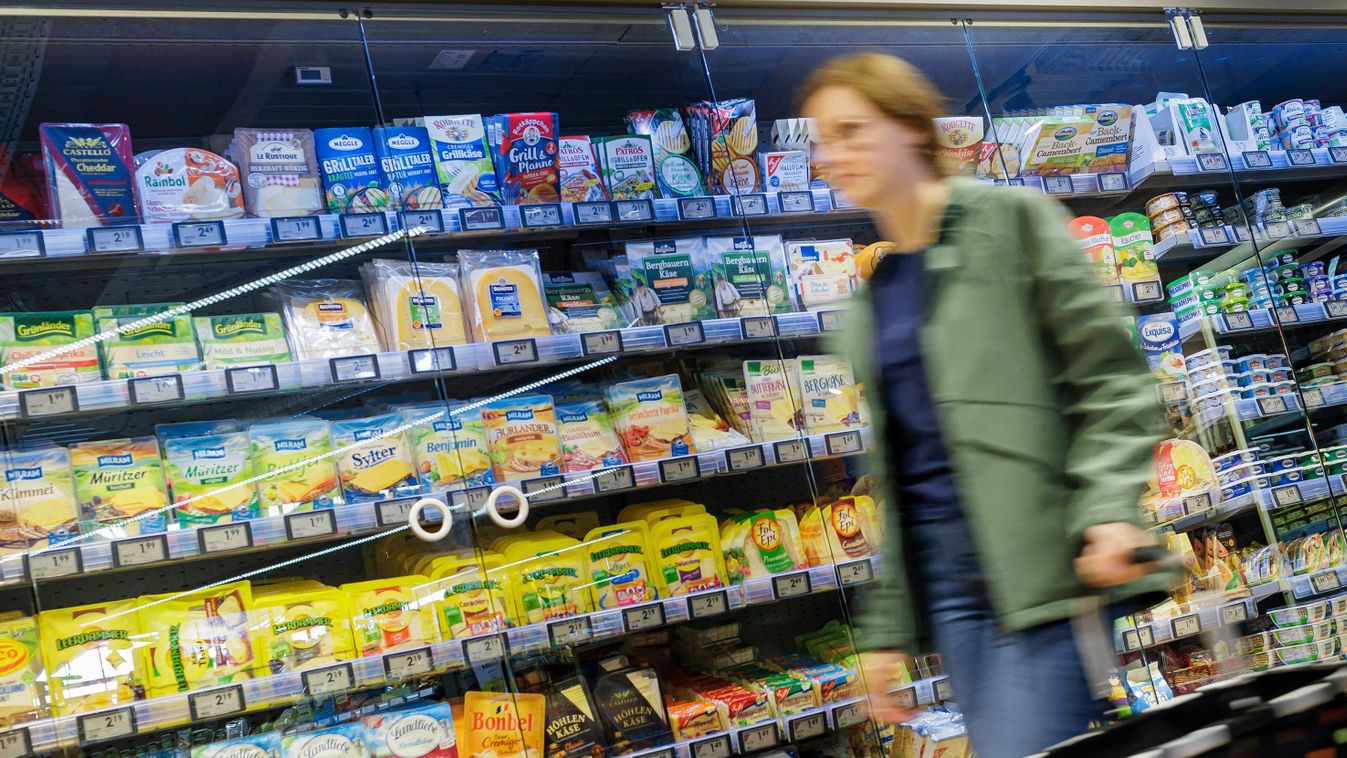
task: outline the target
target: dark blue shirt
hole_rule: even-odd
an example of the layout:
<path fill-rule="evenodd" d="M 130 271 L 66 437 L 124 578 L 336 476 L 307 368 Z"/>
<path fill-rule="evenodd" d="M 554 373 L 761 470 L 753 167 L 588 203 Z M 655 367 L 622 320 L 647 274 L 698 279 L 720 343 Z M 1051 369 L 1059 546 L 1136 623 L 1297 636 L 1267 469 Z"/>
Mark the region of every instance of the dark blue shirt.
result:
<path fill-rule="evenodd" d="M 880 259 L 870 283 L 876 327 L 875 354 L 878 358 L 880 385 L 887 420 L 886 430 L 890 464 L 889 476 L 898 490 L 902 520 L 906 524 L 926 523 L 960 517 L 954 478 L 923 368 L 919 330 L 924 321 L 925 305 L 925 253 L 902 254 L 892 253 Z"/>

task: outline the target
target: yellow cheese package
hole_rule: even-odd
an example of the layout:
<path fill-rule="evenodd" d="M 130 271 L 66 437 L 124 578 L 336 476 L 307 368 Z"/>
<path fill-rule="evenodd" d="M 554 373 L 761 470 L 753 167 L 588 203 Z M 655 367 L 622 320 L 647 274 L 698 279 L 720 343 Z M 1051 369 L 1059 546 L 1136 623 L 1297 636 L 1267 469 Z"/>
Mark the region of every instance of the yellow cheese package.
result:
<path fill-rule="evenodd" d="M 47 716 L 46 684 L 37 623 L 33 617 L 19 617 L 0 620 L 0 728 Z"/>
<path fill-rule="evenodd" d="M 84 712 L 128 703 L 145 696 L 140 647 L 143 643 L 137 612 L 137 599 L 41 611 L 38 616 L 42 655 L 46 669 L 52 707 L 57 714 Z"/>
<path fill-rule="evenodd" d="M 792 510 L 763 510 L 738 514 L 726 520 L 721 531 L 721 541 L 728 581 L 732 584 L 739 584 L 745 580 L 802 568 L 808 565 L 796 517 Z"/>
<path fill-rule="evenodd" d="M 522 395 L 489 403 L 482 408 L 482 419 L 496 482 L 560 474 L 562 470 L 562 456 L 555 409 L 551 397 L 546 395 Z"/>
<path fill-rule="evenodd" d="M 706 514 L 666 518 L 651 526 L 651 543 L 668 595 L 673 596 L 726 586 L 727 578 L 719 540 L 719 527 L 714 517 Z"/>
<path fill-rule="evenodd" d="M 506 340 L 548 336 L 551 332 L 541 284 L 538 252 L 534 250 L 510 250 L 478 251 L 462 250 L 458 255 L 467 294 L 467 311 L 470 317 L 474 339 L 478 341 Z"/>
<path fill-rule="evenodd" d="M 137 601 L 140 626 L 144 643 L 143 656 L 147 694 L 151 697 L 233 683 L 268 674 L 266 655 L 269 639 L 268 619 L 254 615 L 251 588 L 247 581 L 225 584 L 179 596 L 172 594 L 139 597 Z"/>
<path fill-rule="evenodd" d="M 119 379 L 159 376 L 197 370 L 202 367 L 200 349 L 197 343 L 192 318 L 189 314 L 168 315 L 170 310 L 180 304 L 163 304 L 128 306 L 97 306 L 92 310 L 97 332 L 117 332 L 115 336 L 100 343 L 107 379 Z"/>
<path fill-rule="evenodd" d="M 430 561 L 428 589 L 432 592 L 433 604 L 442 639 L 456 639 L 501 631 L 515 624 L 513 602 L 507 593 L 505 559 L 498 553 L 484 552 L 478 555 L 441 556 Z"/>
<path fill-rule="evenodd" d="M 878 554 L 882 543 L 882 524 L 874 500 L 867 496 L 847 496 L 825 502 L 818 506 L 806 506 L 799 520 L 799 529 L 810 565 L 818 565 Z"/>
<path fill-rule="evenodd" d="M 597 400 L 584 400 L 558 403 L 556 409 L 565 468 L 569 472 L 582 472 L 594 469 L 625 464 L 628 460 L 603 403 Z"/>
<path fill-rule="evenodd" d="M 466 344 L 470 339 L 465 322 L 457 264 L 402 260 L 373 259 L 359 269 L 384 342 L 391 349 L 404 350 Z"/>
<path fill-rule="evenodd" d="M 742 446 L 750 443 L 751 439 L 730 426 L 720 415 L 699 389 L 689 389 L 684 394 L 691 432 L 696 449 L 702 452 Z"/>
<path fill-rule="evenodd" d="M 270 644 L 266 652 L 268 669 L 274 673 L 303 670 L 354 658 L 354 645 L 346 599 L 338 589 L 314 584 L 283 584 L 270 588 L 254 590 L 255 612 L 269 623 Z"/>
<path fill-rule="evenodd" d="M 715 318 L 710 269 L 702 238 L 633 241 L 626 244 L 626 252 L 635 289 L 633 296 L 642 324 L 671 324 Z"/>
<path fill-rule="evenodd" d="M 634 462 L 686 455 L 697 452 L 692 439 L 680 381 L 676 374 L 662 376 L 621 382 L 605 387 L 604 395 L 613 423 L 629 459 Z"/>
<path fill-rule="evenodd" d="M 668 498 L 660 500 L 629 504 L 623 507 L 619 513 L 618 520 L 622 522 L 640 520 L 651 523 L 673 515 L 693 515 L 706 513 L 705 506 L 686 499 L 678 498 Z"/>
<path fill-rule="evenodd" d="M 419 489 L 411 447 L 404 429 L 404 421 L 399 413 L 388 413 L 366 418 L 339 420 L 331 422 L 331 434 L 334 447 L 338 452 L 335 457 L 343 495 L 348 502 L 404 497 L 416 494 Z"/>
<path fill-rule="evenodd" d="M 465 693 L 463 719 L 454 721 L 463 725 L 461 754 L 468 758 L 541 758 L 544 754 L 545 732 L 544 716 L 546 699 L 543 694 L 469 691 Z"/>
<path fill-rule="evenodd" d="M 798 371 L 799 401 L 802 410 L 804 429 L 811 434 L 822 434 L 852 429 L 860 426 L 860 416 L 857 392 L 850 364 L 839 356 L 823 355 L 804 355 L 795 360 L 794 364 Z"/>
<path fill-rule="evenodd" d="M 165 531 L 170 508 L 157 441 L 152 437 L 137 437 L 77 443 L 69 448 L 81 518 L 81 530 L 87 533 L 100 530 L 111 539 Z"/>
<path fill-rule="evenodd" d="M 79 515 L 69 454 L 64 448 L 52 446 L 28 450 L 0 451 L 0 470 L 4 471 L 0 483 L 0 553 L 42 548 L 69 540 L 79 532 Z"/>
<path fill-rule="evenodd" d="M 423 575 L 410 575 L 341 585 L 339 589 L 347 598 L 357 656 L 376 655 L 399 649 L 427 645 L 438 640 L 428 581 Z"/>
<path fill-rule="evenodd" d="M 856 287 L 858 280 L 857 264 L 850 238 L 831 240 L 787 241 L 787 265 L 792 286 L 795 290 L 796 300 L 804 310 L 820 310 L 840 307 Z"/>
<path fill-rule="evenodd" d="M 360 284 L 355 280 L 317 279 L 282 282 L 274 286 L 271 295 L 282 313 L 293 354 L 301 360 L 379 353 L 382 348 Z"/>
<path fill-rule="evenodd" d="M 538 531 L 551 530 L 578 540 L 584 540 L 586 534 L 600 526 L 600 519 L 598 513 L 594 511 L 582 511 L 566 514 L 552 514 L 543 517 L 538 520 L 535 527 Z"/>
<path fill-rule="evenodd" d="M 550 537 L 541 537 L 507 546 L 505 553 L 507 562 L 517 564 L 510 575 L 514 598 L 518 604 L 520 621 L 524 624 L 540 623 L 593 611 L 589 580 L 585 575 L 584 549 L 578 541 L 558 535 Z"/>
<path fill-rule="evenodd" d="M 193 320 L 205 367 L 210 370 L 241 366 L 272 365 L 291 361 L 291 355 L 280 313 L 270 312 L 197 317 Z"/>
<path fill-rule="evenodd" d="M 269 515 L 332 507 L 338 494 L 338 482 L 334 463 L 330 454 L 333 450 L 328 422 L 319 419 L 299 417 L 294 419 L 258 424 L 248 428 L 253 464 L 262 512 Z"/>
<path fill-rule="evenodd" d="M 258 514 L 258 499 L 255 484 L 250 440 L 245 432 L 232 432 L 200 436 L 176 437 L 160 440 L 177 523 L 184 528 L 255 518 Z"/>
<path fill-rule="evenodd" d="M 85 383 L 102 379 L 98 345 L 90 343 L 55 355 L 51 352 L 92 337 L 95 333 L 93 314 L 85 311 L 0 314 L 0 366 L 6 367 L 6 372 L 0 375 L 0 387 L 13 390 Z"/>
<path fill-rule="evenodd" d="M 651 569 L 653 562 L 651 555 L 647 524 L 642 521 L 631 521 L 593 529 L 583 538 L 587 572 L 598 610 L 606 610 L 653 600 L 659 598 L 659 584 Z"/>
<path fill-rule="evenodd" d="M 1023 163 L 1020 173 L 1027 176 L 1046 176 L 1078 173 L 1085 170 L 1086 165 L 1094 158 L 1094 150 L 1087 146 L 1095 127 L 1095 120 L 1081 116 L 1059 116 L 1035 121 L 1025 133 Z"/>
<path fill-rule="evenodd" d="M 401 414 L 407 424 L 411 424 L 408 433 L 421 484 L 426 488 L 439 488 L 461 483 L 471 486 L 490 485 L 495 481 L 480 409 L 468 409 L 462 404 L 427 403 L 394 406 L 393 410 Z"/>
<path fill-rule="evenodd" d="M 797 437 L 803 427 L 803 415 L 801 407 L 801 393 L 794 359 L 767 359 L 744 361 L 744 377 L 747 391 L 754 441 L 761 442 Z"/>

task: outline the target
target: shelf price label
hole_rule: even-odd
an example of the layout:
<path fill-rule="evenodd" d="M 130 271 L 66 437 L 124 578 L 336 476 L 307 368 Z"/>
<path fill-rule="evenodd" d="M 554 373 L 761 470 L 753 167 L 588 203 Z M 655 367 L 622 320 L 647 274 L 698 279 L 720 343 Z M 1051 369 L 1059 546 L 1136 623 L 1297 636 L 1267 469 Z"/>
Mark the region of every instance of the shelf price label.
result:
<path fill-rule="evenodd" d="M 1302 394 L 1306 407 L 1311 409 L 1323 407 L 1326 403 L 1323 394 L 1322 389 L 1317 387 L 1308 388 L 1302 389 Z"/>
<path fill-rule="evenodd" d="M 33 754 L 30 731 L 26 728 L 19 728 L 13 730 L 0 733 L 0 758 L 23 758 Z"/>
<path fill-rule="evenodd" d="M 76 575 L 83 573 L 82 557 L 79 548 L 73 547 L 33 554 L 28 557 L 28 569 L 30 578 L 34 580 L 47 580 Z"/>
<path fill-rule="evenodd" d="M 1200 240 L 1203 246 L 1222 246 L 1229 243 L 1229 238 L 1225 227 L 1201 227 L 1199 231 Z"/>
<path fill-rule="evenodd" d="M 46 253 L 42 232 L 34 230 L 35 231 L 22 231 L 0 232 L 0 259 L 10 259 L 39 257 L 45 257 Z"/>
<path fill-rule="evenodd" d="M 538 503 L 564 499 L 566 495 L 566 489 L 564 485 L 564 477 L 559 475 L 523 480 L 521 489 L 528 496 L 531 502 Z"/>
<path fill-rule="evenodd" d="M 747 754 L 774 747 L 781 742 L 776 722 L 771 722 L 758 726 L 744 728 L 738 732 L 739 750 L 740 754 Z"/>
<path fill-rule="evenodd" d="M 137 729 L 135 713 L 133 707 L 128 707 L 79 716 L 77 722 L 80 744 L 84 745 L 95 742 L 111 740 L 134 735 Z"/>
<path fill-rule="evenodd" d="M 1333 300 L 1325 303 L 1326 310 L 1329 317 L 1334 318 L 1340 318 L 1347 317 L 1347 301 Z"/>
<path fill-rule="evenodd" d="M 1097 175 L 1097 185 L 1099 193 L 1126 192 L 1129 187 L 1127 174 L 1119 172 L 1106 172 Z"/>
<path fill-rule="evenodd" d="M 431 648 L 427 646 L 412 650 L 395 652 L 384 655 L 383 660 L 386 681 L 394 681 L 431 673 L 434 668 L 434 660 Z"/>
<path fill-rule="evenodd" d="M 456 362 L 453 347 L 446 346 L 442 347 L 410 350 L 408 355 L 410 368 L 413 374 L 434 373 L 456 370 Z"/>
<path fill-rule="evenodd" d="M 1267 238 L 1272 239 L 1280 239 L 1292 235 L 1292 229 L 1288 221 L 1273 221 L 1265 223 L 1265 233 Z"/>
<path fill-rule="evenodd" d="M 1194 613 L 1174 618 L 1171 622 L 1171 634 L 1174 639 L 1178 639 L 1199 634 L 1202 630 L 1201 620 L 1199 615 Z"/>
<path fill-rule="evenodd" d="M 1248 620 L 1248 610 L 1245 602 L 1237 602 L 1221 607 L 1219 611 L 1220 624 L 1227 625 L 1244 622 Z"/>
<path fill-rule="evenodd" d="M 859 430 L 835 432 L 825 436 L 825 447 L 828 454 L 836 456 L 860 453 L 863 448 L 862 436 Z"/>
<path fill-rule="evenodd" d="M 821 333 L 836 331 L 842 329 L 844 312 L 837 310 L 818 311 L 818 328 Z"/>
<path fill-rule="evenodd" d="M 744 317 L 739 320 L 742 340 L 774 339 L 778 334 L 775 319 L 770 316 L 756 316 L 754 317 Z"/>
<path fill-rule="evenodd" d="M 1260 415 L 1265 416 L 1275 415 L 1288 412 L 1288 406 L 1285 397 L 1275 396 L 1262 397 L 1257 399 L 1257 405 Z"/>
<path fill-rule="evenodd" d="M 189 709 L 192 720 L 196 721 L 223 717 L 244 712 L 246 708 L 246 702 L 242 684 L 190 694 L 188 699 Z"/>
<path fill-rule="evenodd" d="M 623 624 L 626 632 L 631 633 L 664 626 L 666 622 L 664 608 L 660 602 L 651 604 L 634 606 L 623 610 Z"/>
<path fill-rule="evenodd" d="M 1213 506 L 1212 498 L 1210 492 L 1204 492 L 1185 497 L 1182 502 L 1185 514 L 1191 515 L 1204 512 L 1210 510 Z"/>
<path fill-rule="evenodd" d="M 88 252 L 94 254 L 129 253 L 144 251 L 144 243 L 140 227 L 136 225 L 91 227 L 86 230 L 86 243 Z"/>
<path fill-rule="evenodd" d="M 405 525 L 414 503 L 416 499 L 402 499 L 404 500 L 384 501 L 376 503 L 376 521 L 380 527 L 392 527 Z"/>
<path fill-rule="evenodd" d="M 1125 630 L 1122 635 L 1124 652 L 1132 652 L 1140 649 L 1140 644 L 1137 632 L 1133 630 Z"/>
<path fill-rule="evenodd" d="M 1303 218 L 1301 219 L 1296 219 L 1292 222 L 1296 236 L 1320 236 L 1323 234 L 1322 229 L 1318 220 L 1313 218 Z"/>
<path fill-rule="evenodd" d="M 1329 570 L 1310 576 L 1311 587 L 1316 594 L 1321 594 L 1338 590 L 1341 586 L 1341 581 L 1336 570 Z"/>
<path fill-rule="evenodd" d="M 733 755 L 729 735 L 720 735 L 715 737 L 704 739 L 691 743 L 690 750 L 692 758 L 729 758 Z"/>
<path fill-rule="evenodd" d="M 615 354 L 623 352 L 624 348 L 621 330 L 606 330 L 606 331 L 582 333 L 581 338 L 582 353 L 586 356 Z"/>
<path fill-rule="evenodd" d="M 782 213 L 812 213 L 816 211 L 814 197 L 812 191 L 802 190 L 800 191 L 786 191 L 780 192 L 778 198 Z"/>
<path fill-rule="evenodd" d="M 1163 299 L 1163 291 L 1159 282 L 1137 282 L 1132 284 L 1132 298 L 1135 303 L 1144 303 L 1158 301 Z"/>
<path fill-rule="evenodd" d="M 779 464 L 788 464 L 806 461 L 809 456 L 809 447 L 805 440 L 799 439 L 792 439 L 775 442 L 773 447 L 775 460 Z"/>
<path fill-rule="evenodd" d="M 666 459 L 659 461 L 659 470 L 661 482 L 665 484 L 690 480 L 701 479 L 701 473 L 699 459 L 694 455 Z"/>
<path fill-rule="evenodd" d="M 873 581 L 874 577 L 873 565 L 867 557 L 843 563 L 837 564 L 836 569 L 839 587 L 849 587 Z"/>
<path fill-rule="evenodd" d="M 409 210 L 400 212 L 400 224 L 402 229 L 409 230 L 418 227 L 424 228 L 427 233 L 441 233 L 445 232 L 443 215 L 436 209 L 427 209 L 425 210 Z"/>
<path fill-rule="evenodd" d="M 18 395 L 21 418 L 38 418 L 47 416 L 71 414 L 79 411 L 79 403 L 75 386 L 60 386 L 22 391 Z"/>
<path fill-rule="evenodd" d="M 333 383 L 339 383 L 377 380 L 382 376 L 378 361 L 377 356 L 372 354 L 330 358 L 330 375 Z"/>
<path fill-rule="evenodd" d="M 133 406 L 174 402 L 181 402 L 185 397 L 182 374 L 173 374 L 165 376 L 133 378 L 128 381 L 129 397 Z"/>
<path fill-rule="evenodd" d="M 1302 166 L 1315 165 L 1316 162 L 1311 149 L 1291 149 L 1286 151 L 1288 162 L 1293 166 Z"/>
<path fill-rule="evenodd" d="M 618 222 L 644 222 L 653 221 L 655 217 L 653 202 L 648 199 L 639 199 L 635 200 L 620 200 L 614 202 Z"/>
<path fill-rule="evenodd" d="M 863 723 L 867 718 L 867 713 L 862 703 L 857 702 L 836 706 L 832 711 L 832 718 L 835 729 L 839 730 L 849 728 Z"/>
<path fill-rule="evenodd" d="M 1279 306 L 1274 308 L 1274 313 L 1277 320 L 1281 323 L 1297 323 L 1300 321 L 1298 313 L 1294 306 Z"/>
<path fill-rule="evenodd" d="M 603 469 L 596 472 L 593 479 L 596 492 L 601 494 L 635 488 L 636 484 L 632 465 L 621 466 Z"/>
<path fill-rule="evenodd" d="M 201 553 L 206 555 L 223 552 L 230 552 L 247 549 L 253 547 L 254 543 L 250 524 L 246 522 L 237 522 L 215 526 L 199 528 L 198 533 L 199 548 Z"/>
<path fill-rule="evenodd" d="M 579 225 L 604 225 L 613 223 L 613 208 L 611 204 L 605 201 L 574 202 L 573 209 L 575 222 Z"/>
<path fill-rule="evenodd" d="M 816 738 L 825 734 L 827 729 L 825 713 L 819 712 L 791 719 L 788 723 L 787 730 L 792 742 L 801 742 Z"/>
<path fill-rule="evenodd" d="M 471 510 L 483 507 L 486 503 L 492 491 L 490 486 L 478 486 L 465 490 L 458 490 L 451 493 L 451 505 L 457 509 L 466 508 Z"/>
<path fill-rule="evenodd" d="M 323 237 L 321 223 L 317 217 L 311 216 L 299 216 L 295 217 L 279 217 L 271 219 L 272 240 L 278 242 L 320 241 Z"/>
<path fill-rule="evenodd" d="M 813 590 L 808 572 L 800 572 L 776 576 L 772 577 L 773 596 L 778 600 L 810 594 Z"/>
<path fill-rule="evenodd" d="M 552 647 L 559 647 L 585 644 L 593 638 L 592 622 L 588 616 L 576 616 L 552 622 L 548 626 L 548 632 Z"/>
<path fill-rule="evenodd" d="M 458 209 L 460 221 L 460 228 L 464 231 L 476 231 L 499 230 L 505 229 L 502 210 L 499 206 L 487 206 L 485 207 L 468 207 Z"/>
<path fill-rule="evenodd" d="M 256 392 L 276 391 L 279 387 L 277 368 L 273 365 L 238 367 L 226 369 L 225 376 L 228 394 L 246 394 Z"/>
<path fill-rule="evenodd" d="M 331 694 L 344 692 L 353 688 L 355 684 L 355 678 L 352 663 L 343 663 L 335 665 L 301 672 L 304 689 L 312 697 L 320 697 Z"/>
<path fill-rule="evenodd" d="M 945 702 L 953 699 L 952 685 L 947 677 L 935 681 L 933 687 L 934 693 L 934 697 L 937 702 Z"/>
<path fill-rule="evenodd" d="M 841 210 L 855 208 L 856 206 L 854 203 L 838 190 L 834 189 L 830 191 L 831 206 L 835 210 Z"/>
<path fill-rule="evenodd" d="M 754 194 L 732 196 L 732 208 L 735 216 L 755 216 L 768 215 L 769 210 L 765 193 L 756 193 Z"/>
<path fill-rule="evenodd" d="M 900 689 L 895 692 L 895 697 L 900 707 L 910 710 L 915 709 L 918 705 L 918 699 L 915 686 L 908 686 Z"/>
<path fill-rule="evenodd" d="M 1045 195 L 1069 195 L 1074 193 L 1074 188 L 1072 180 L 1070 176 L 1044 176 L 1042 184 L 1042 190 Z"/>
<path fill-rule="evenodd" d="M 683 323 L 664 325 L 666 344 L 670 347 L 677 347 L 703 344 L 706 340 L 702 324 L 698 322 L 685 322 Z"/>
<path fill-rule="evenodd" d="M 501 659 L 505 657 L 507 649 L 507 643 L 504 635 L 499 633 L 491 634 L 468 638 L 463 641 L 462 648 L 464 657 L 469 666 Z"/>
<path fill-rule="evenodd" d="M 1202 172 L 1226 171 L 1227 167 L 1227 163 L 1226 156 L 1222 153 L 1206 152 L 1208 153 L 1198 153 L 1195 157 L 1198 170 Z"/>
<path fill-rule="evenodd" d="M 1269 152 L 1265 150 L 1255 150 L 1251 151 L 1243 151 L 1242 155 L 1245 166 L 1250 169 L 1268 169 L 1273 167 L 1272 161 Z"/>
<path fill-rule="evenodd" d="M 536 339 L 531 337 L 526 339 L 492 342 L 495 365 L 503 366 L 537 362 L 539 360 Z"/>
<path fill-rule="evenodd" d="M 1223 324 L 1225 332 L 1231 332 L 1249 330 L 1253 328 L 1252 316 L 1247 312 L 1234 312 L 1221 314 Z"/>
<path fill-rule="evenodd" d="M 766 463 L 762 448 L 757 446 L 748 446 L 726 450 L 724 454 L 727 472 L 737 472 L 751 470 L 764 467 Z"/>
<path fill-rule="evenodd" d="M 1328 147 L 1328 153 L 1330 162 L 1339 164 L 1343 163 L 1347 163 L 1347 146 L 1341 147 Z"/>
<path fill-rule="evenodd" d="M 560 204 L 555 203 L 521 205 L 519 209 L 523 228 L 540 228 L 560 226 L 564 223 Z"/>
<path fill-rule="evenodd" d="M 285 528 L 288 540 L 299 540 L 329 536 L 337 534 L 336 514 L 332 509 L 323 509 L 315 511 L 289 514 L 285 518 Z"/>
<path fill-rule="evenodd" d="M 167 536 L 162 534 L 153 536 L 119 540 L 112 543 L 112 550 L 113 566 L 119 568 L 130 567 L 166 561 L 169 556 L 167 541 Z"/>
<path fill-rule="evenodd" d="M 721 590 L 708 593 L 689 596 L 687 601 L 690 619 L 696 620 L 723 614 L 729 611 L 727 591 Z"/>
<path fill-rule="evenodd" d="M 1296 484 L 1292 484 L 1273 488 L 1273 495 L 1274 501 L 1277 506 L 1281 507 L 1299 504 L 1304 500 L 1300 487 Z"/>
<path fill-rule="evenodd" d="M 1187 394 L 1186 387 L 1184 382 L 1169 382 L 1158 385 L 1158 389 L 1160 397 L 1162 403 L 1167 404 L 1183 401 L 1187 399 Z"/>
<path fill-rule="evenodd" d="M 227 234 L 223 221 L 200 221 L 176 222 L 172 224 L 172 233 L 175 247 L 180 248 L 213 247 L 219 247 L 227 244 Z"/>
<path fill-rule="evenodd" d="M 679 215 L 682 220 L 699 220 L 714 219 L 717 215 L 715 203 L 712 197 L 688 197 L 678 198 L 677 205 Z"/>
<path fill-rule="evenodd" d="M 1150 624 L 1142 626 L 1138 629 L 1138 638 L 1141 645 L 1147 647 L 1151 647 L 1155 646 L 1154 631 Z"/>

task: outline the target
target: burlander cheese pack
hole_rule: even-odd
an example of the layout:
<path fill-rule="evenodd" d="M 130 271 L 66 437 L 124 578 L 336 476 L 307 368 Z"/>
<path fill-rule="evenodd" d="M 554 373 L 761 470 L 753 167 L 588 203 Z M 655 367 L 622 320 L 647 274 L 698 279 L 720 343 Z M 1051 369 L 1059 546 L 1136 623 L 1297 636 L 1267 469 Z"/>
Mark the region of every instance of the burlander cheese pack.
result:
<path fill-rule="evenodd" d="M 338 492 L 336 471 L 331 455 L 332 446 L 328 422 L 319 419 L 302 417 L 294 419 L 254 425 L 248 429 L 255 475 L 261 477 L 257 484 L 261 506 L 268 515 L 332 507 Z"/>
<path fill-rule="evenodd" d="M 66 228 L 139 223 L 130 128 L 123 124 L 46 123 L 39 126 L 39 137 L 48 181 L 49 203 L 54 217 Z"/>

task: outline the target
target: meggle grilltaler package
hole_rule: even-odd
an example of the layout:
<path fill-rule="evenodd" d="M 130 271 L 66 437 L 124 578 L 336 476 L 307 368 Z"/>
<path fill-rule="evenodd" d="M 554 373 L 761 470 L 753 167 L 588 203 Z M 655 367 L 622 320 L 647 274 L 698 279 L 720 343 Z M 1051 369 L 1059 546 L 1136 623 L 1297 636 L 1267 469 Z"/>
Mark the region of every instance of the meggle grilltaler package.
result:
<path fill-rule="evenodd" d="M 412 210 L 437 209 L 443 207 L 443 195 L 439 184 L 428 131 L 423 127 L 408 126 L 404 127 L 374 127 L 373 136 L 381 170 L 388 184 L 390 210 Z"/>
<path fill-rule="evenodd" d="M 705 239 L 706 251 L 711 264 L 716 309 L 720 316 L 728 318 L 788 312 L 792 310 L 787 282 L 784 242 L 779 235 L 758 235 L 749 237 L 709 237 Z"/>
<path fill-rule="evenodd" d="M 702 238 L 682 238 L 678 239 L 628 242 L 626 250 L 636 288 L 634 298 L 643 324 L 668 324 L 709 319 L 714 317 L 709 270 Z"/>
<path fill-rule="evenodd" d="M 558 117 L 555 112 L 497 114 L 484 120 L 489 142 L 495 149 L 494 159 L 498 181 L 502 189 L 502 203 L 509 204 L 556 202 L 560 199 L 557 140 L 559 136 Z"/>
<path fill-rule="evenodd" d="M 0 553 L 40 548 L 61 543 L 78 533 L 79 516 L 69 455 L 66 449 L 54 446 L 27 450 L 0 451 L 0 537 Z"/>
<path fill-rule="evenodd" d="M 50 205 L 54 218 L 67 228 L 136 223 L 140 221 L 135 190 L 134 164 L 129 127 L 124 124 L 47 123 L 39 125 L 39 135 L 47 178 Z"/>
<path fill-rule="evenodd" d="M 338 491 L 338 481 L 333 459 L 328 453 L 333 450 L 328 422 L 314 418 L 297 418 L 289 420 L 253 425 L 248 432 L 252 447 L 252 458 L 255 475 L 264 477 L 257 482 L 260 504 L 267 514 L 291 512 L 333 507 Z"/>
<path fill-rule="evenodd" d="M 102 377 L 98 346 L 91 344 L 56 355 L 48 355 L 52 350 L 92 337 L 95 333 L 93 315 L 87 311 L 0 314 L 0 365 L 6 366 L 41 356 L 41 361 L 11 371 L 0 377 L 0 385 L 7 389 L 27 389 L 99 381 Z"/>
<path fill-rule="evenodd" d="M 500 202 L 500 189 L 482 118 L 478 113 L 453 116 L 426 116 L 423 121 L 431 140 L 431 146 L 445 207 L 452 209 L 464 207 L 493 205 Z"/>
<path fill-rule="evenodd" d="M 361 127 L 319 129 L 314 131 L 315 151 L 322 174 L 327 208 L 330 213 L 368 213 L 386 210 L 389 203 L 387 180 L 382 176 L 371 130 Z"/>
<path fill-rule="evenodd" d="M 157 441 L 152 437 L 137 437 L 78 443 L 71 446 L 70 453 L 83 531 L 90 532 L 115 526 L 110 536 L 121 537 L 162 532 L 165 528 L 169 504 Z M 142 515 L 146 517 L 135 521 L 126 520 Z"/>

